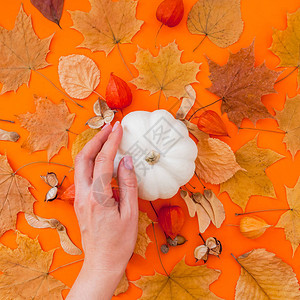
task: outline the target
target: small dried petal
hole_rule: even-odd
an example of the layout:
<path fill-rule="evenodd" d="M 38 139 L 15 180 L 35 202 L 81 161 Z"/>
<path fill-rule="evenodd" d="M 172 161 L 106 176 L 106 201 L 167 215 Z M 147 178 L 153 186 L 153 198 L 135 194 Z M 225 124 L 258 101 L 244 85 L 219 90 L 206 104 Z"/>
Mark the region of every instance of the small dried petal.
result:
<path fill-rule="evenodd" d="M 18 141 L 18 140 L 20 137 L 18 133 L 14 132 L 7 131 L 0 129 L 0 140 L 5 141 L 10 141 L 14 142 Z"/>
<path fill-rule="evenodd" d="M 102 116 L 97 116 L 90 118 L 86 123 L 86 125 L 90 125 L 88 126 L 93 129 L 97 129 L 103 126 L 105 122 Z"/>
<path fill-rule="evenodd" d="M 45 200 L 43 201 L 47 201 L 46 202 L 55 200 L 57 197 L 57 193 L 58 191 L 57 187 L 52 187 L 47 193 L 45 197 Z"/>
<path fill-rule="evenodd" d="M 169 247 L 165 244 L 164 243 L 161 247 L 161 252 L 165 254 L 169 252 Z"/>
<path fill-rule="evenodd" d="M 197 247 L 194 250 L 194 256 L 197 260 L 201 260 L 201 259 L 205 261 L 207 261 L 208 253 L 209 250 L 207 246 L 205 245 L 201 245 Z"/>
<path fill-rule="evenodd" d="M 272 226 L 268 224 L 262 218 L 255 216 L 251 217 L 248 216 L 244 217 L 240 220 L 240 231 L 244 236 L 248 238 L 253 239 L 260 237 L 266 230 L 268 228 Z"/>
<path fill-rule="evenodd" d="M 46 176 L 41 175 L 40 177 L 42 178 L 45 183 L 52 187 L 54 187 L 58 185 L 58 180 L 56 174 L 53 172 L 47 172 Z"/>

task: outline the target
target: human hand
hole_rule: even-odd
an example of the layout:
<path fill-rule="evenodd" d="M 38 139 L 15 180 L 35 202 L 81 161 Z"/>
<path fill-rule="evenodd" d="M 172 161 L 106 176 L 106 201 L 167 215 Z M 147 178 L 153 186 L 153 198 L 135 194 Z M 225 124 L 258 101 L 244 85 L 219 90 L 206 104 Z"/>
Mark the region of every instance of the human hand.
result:
<path fill-rule="evenodd" d="M 120 161 L 117 174 L 120 194 L 120 202 L 118 203 L 113 197 L 111 185 L 113 170 L 113 162 L 124 131 L 118 121 L 113 128 L 109 125 L 102 129 L 93 139 L 88 142 L 76 157 L 75 162 L 75 196 L 74 207 L 78 220 L 80 228 L 83 248 L 85 255 L 83 266 L 81 272 L 81 278 L 90 279 L 88 274 L 92 277 L 102 278 L 102 280 L 106 280 L 106 291 L 101 290 L 94 293 L 94 295 L 101 293 L 101 295 L 108 295 L 101 298 L 98 297 L 94 299 L 109 299 L 114 291 L 125 270 L 127 264 L 133 252 L 136 242 L 138 226 L 138 202 L 137 181 L 131 157 L 127 156 Z M 82 285 L 82 279 L 77 279 L 70 293 L 74 297 L 71 299 L 77 299 L 74 290 L 74 286 Z M 83 284 L 87 288 L 86 283 Z"/>

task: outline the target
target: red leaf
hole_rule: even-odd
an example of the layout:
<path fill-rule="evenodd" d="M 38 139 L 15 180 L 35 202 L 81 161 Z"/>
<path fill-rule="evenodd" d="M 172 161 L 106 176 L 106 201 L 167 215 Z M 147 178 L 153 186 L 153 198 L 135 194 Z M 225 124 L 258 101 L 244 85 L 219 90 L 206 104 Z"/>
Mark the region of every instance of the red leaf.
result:
<path fill-rule="evenodd" d="M 166 234 L 173 239 L 177 236 L 179 232 L 182 228 L 184 224 L 184 215 L 183 211 L 180 206 L 164 206 L 159 210 L 158 215 L 158 222 Z"/>
<path fill-rule="evenodd" d="M 64 3 L 64 0 L 31 0 L 31 2 L 43 15 L 45 17 L 51 21 L 55 23 L 60 27 L 59 23 L 62 15 Z"/>
<path fill-rule="evenodd" d="M 179 24 L 182 19 L 184 12 L 184 8 L 183 1 L 181 0 L 164 0 L 158 7 L 156 13 L 156 18 L 165 25 L 169 27 L 173 27 Z"/>
<path fill-rule="evenodd" d="M 121 109 L 126 107 L 130 105 L 132 101 L 132 94 L 130 89 L 128 85 L 125 81 L 111 73 L 110 75 L 110 79 L 106 89 L 106 101 L 108 106 L 112 109 Z"/>
<path fill-rule="evenodd" d="M 223 136 L 229 136 L 228 133 L 227 129 L 224 123 L 220 117 L 216 112 L 211 110 L 207 110 L 199 116 L 198 123 L 197 125 L 200 130 L 206 133 L 214 135 Z"/>
<path fill-rule="evenodd" d="M 74 201 L 75 197 L 75 184 L 73 184 L 69 186 L 63 193 L 60 197 L 61 200 L 70 201 Z"/>

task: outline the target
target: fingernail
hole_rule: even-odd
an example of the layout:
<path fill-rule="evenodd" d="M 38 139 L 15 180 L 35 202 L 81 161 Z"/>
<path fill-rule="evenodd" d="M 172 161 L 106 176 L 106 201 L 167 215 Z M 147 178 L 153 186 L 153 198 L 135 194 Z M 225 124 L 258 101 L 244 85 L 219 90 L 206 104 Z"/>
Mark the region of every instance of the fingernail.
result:
<path fill-rule="evenodd" d="M 124 165 L 126 169 L 132 170 L 133 168 L 133 164 L 132 157 L 130 156 L 124 156 L 124 160 L 122 161 L 124 161 Z"/>
<path fill-rule="evenodd" d="M 115 131 L 116 130 L 120 123 L 119 121 L 116 121 L 112 129 L 112 131 Z"/>
<path fill-rule="evenodd" d="M 105 126 L 103 126 L 102 130 L 109 126 L 111 124 L 110 123 L 106 124 Z"/>

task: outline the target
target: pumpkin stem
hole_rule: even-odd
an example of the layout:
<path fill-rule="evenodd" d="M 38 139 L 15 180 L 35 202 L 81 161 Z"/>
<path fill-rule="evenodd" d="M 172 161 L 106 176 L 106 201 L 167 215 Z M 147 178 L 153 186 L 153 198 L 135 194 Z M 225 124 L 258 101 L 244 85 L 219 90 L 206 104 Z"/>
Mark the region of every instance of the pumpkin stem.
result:
<path fill-rule="evenodd" d="M 153 165 L 159 161 L 160 155 L 159 153 L 153 150 L 152 150 L 146 155 L 145 159 L 148 164 Z"/>

